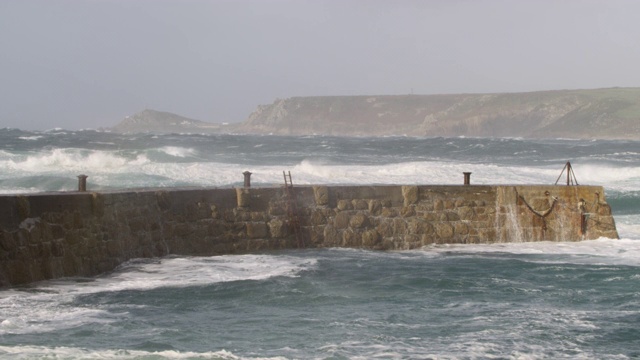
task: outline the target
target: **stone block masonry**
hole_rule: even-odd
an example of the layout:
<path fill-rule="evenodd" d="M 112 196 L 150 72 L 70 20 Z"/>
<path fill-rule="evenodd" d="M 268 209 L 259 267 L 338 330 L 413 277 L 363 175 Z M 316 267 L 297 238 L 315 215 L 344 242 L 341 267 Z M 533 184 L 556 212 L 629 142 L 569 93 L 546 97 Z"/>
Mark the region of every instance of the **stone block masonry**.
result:
<path fill-rule="evenodd" d="M 208 256 L 296 248 L 298 243 L 292 230 L 284 188 L 162 189 L 131 190 L 114 192 L 74 192 L 0 196 L 0 287 L 56 278 L 75 276 L 91 276 L 110 271 L 128 259 L 174 255 Z M 347 247 L 380 250 L 409 250 L 432 244 L 454 244 L 533 241 L 575 241 L 603 237 L 618 238 L 616 227 L 601 186 L 458 186 L 388 185 L 384 186 L 307 186 L 294 188 L 301 233 L 306 247 Z"/>

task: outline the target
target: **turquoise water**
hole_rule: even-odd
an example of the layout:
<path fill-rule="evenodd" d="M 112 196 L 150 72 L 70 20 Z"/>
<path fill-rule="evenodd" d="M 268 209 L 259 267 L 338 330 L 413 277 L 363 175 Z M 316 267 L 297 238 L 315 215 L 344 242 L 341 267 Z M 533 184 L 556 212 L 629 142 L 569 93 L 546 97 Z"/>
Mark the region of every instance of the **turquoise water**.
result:
<path fill-rule="evenodd" d="M 413 138 L 347 139 L 321 137 L 282 137 L 178 135 L 164 136 L 130 136 L 88 131 L 31 133 L 0 129 L 0 193 L 73 190 L 77 184 L 76 174 L 87 173 L 90 190 L 137 186 L 232 186 L 241 184 L 243 170 L 253 171 L 252 184 L 280 184 L 283 170 L 291 170 L 295 183 L 363 184 L 367 183 L 442 184 L 462 182 L 462 171 L 473 171 L 472 183 L 495 184 L 554 183 L 567 160 L 571 160 L 577 177 L 582 184 L 604 185 L 622 239 L 553 243 L 515 239 L 509 244 L 471 245 L 440 245 L 407 252 L 380 252 L 344 249 L 312 249 L 233 256 L 138 259 L 125 264 L 112 273 L 93 278 L 63 279 L 0 291 L 0 358 L 91 359 L 474 359 L 546 358 L 623 359 L 640 357 L 640 152 L 640 142 L 452 138 L 418 139 Z"/>
<path fill-rule="evenodd" d="M 185 358 L 201 359 L 270 358 L 302 359 L 393 358 L 631 358 L 640 356 L 638 269 L 639 243 L 632 240 L 598 240 L 581 243 L 529 243 L 474 246 L 437 246 L 409 252 L 379 252 L 340 249 L 310 250 L 209 258 L 171 258 L 130 262 L 111 274 L 92 279 L 71 279 L 4 291 L 0 297 L 2 320 L 0 356 L 11 359 L 17 352 L 24 358 L 115 358 L 146 359 Z"/>

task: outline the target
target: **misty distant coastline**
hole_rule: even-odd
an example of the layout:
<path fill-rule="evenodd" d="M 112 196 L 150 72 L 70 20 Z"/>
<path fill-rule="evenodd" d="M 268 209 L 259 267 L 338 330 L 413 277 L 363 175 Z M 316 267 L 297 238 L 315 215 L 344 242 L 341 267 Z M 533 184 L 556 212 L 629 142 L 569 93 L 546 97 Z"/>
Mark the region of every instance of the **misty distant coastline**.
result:
<path fill-rule="evenodd" d="M 189 118 L 169 112 L 159 111 L 151 109 L 146 109 L 142 111 L 126 117 L 120 122 L 109 130 L 120 133 L 158 133 L 162 134 L 167 133 L 218 133 L 223 131 L 223 124 L 215 124 Z"/>
<path fill-rule="evenodd" d="M 484 94 L 348 96 L 293 97 L 286 99 L 278 99 L 268 105 L 261 105 L 243 122 L 235 124 L 217 124 L 186 118 L 176 114 L 148 109 L 127 117 L 110 129 L 115 132 L 130 133 L 144 132 L 159 133 L 228 133 L 294 135 L 367 136 L 406 136 L 427 137 L 444 136 L 550 138 L 600 139 L 640 139 L 640 88 L 607 88 L 609 89 L 544 91 L 521 93 Z"/>

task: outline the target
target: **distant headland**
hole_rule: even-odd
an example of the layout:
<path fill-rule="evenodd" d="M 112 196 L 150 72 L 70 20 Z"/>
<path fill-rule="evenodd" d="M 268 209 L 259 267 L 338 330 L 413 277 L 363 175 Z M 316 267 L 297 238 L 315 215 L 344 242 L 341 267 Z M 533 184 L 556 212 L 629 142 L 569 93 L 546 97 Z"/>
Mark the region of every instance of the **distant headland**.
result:
<path fill-rule="evenodd" d="M 640 88 L 608 88 L 589 90 L 562 90 L 519 93 L 422 95 L 337 96 L 297 97 L 275 100 L 272 104 L 259 106 L 244 122 L 235 124 L 214 124 L 186 118 L 170 113 L 148 110 L 126 118 L 111 130 L 118 132 L 196 133 L 232 133 L 294 135 L 371 136 L 405 136 L 428 137 L 445 136 L 550 138 L 599 139 L 640 139 Z"/>
<path fill-rule="evenodd" d="M 146 132 L 153 133 L 216 133 L 221 131 L 222 124 L 215 124 L 188 118 L 175 114 L 167 112 L 146 109 L 138 113 L 128 116 L 110 130 L 121 133 L 142 133 Z"/>

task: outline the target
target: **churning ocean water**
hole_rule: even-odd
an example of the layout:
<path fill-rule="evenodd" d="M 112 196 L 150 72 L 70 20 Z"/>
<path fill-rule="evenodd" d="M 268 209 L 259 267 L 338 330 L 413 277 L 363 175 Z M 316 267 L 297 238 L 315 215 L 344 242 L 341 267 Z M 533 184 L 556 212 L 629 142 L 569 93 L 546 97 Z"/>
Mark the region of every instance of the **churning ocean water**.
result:
<path fill-rule="evenodd" d="M 379 138 L 295 137 L 228 135 L 125 135 L 91 131 L 66 131 L 28 132 L 6 128 L 0 131 L 0 194 L 76 190 L 78 174 L 87 174 L 89 191 L 141 187 L 200 186 L 230 187 L 242 185 L 244 171 L 252 171 L 252 186 L 270 186 L 283 184 L 282 171 L 291 171 L 294 184 L 461 184 L 464 171 L 472 172 L 471 184 L 554 184 L 567 160 L 571 161 L 579 184 L 604 186 L 621 238 L 578 242 L 531 242 L 516 237 L 508 244 L 430 246 L 417 251 L 384 252 L 348 249 L 306 249 L 231 256 L 203 257 L 173 257 L 131 260 L 112 272 L 93 278 L 62 279 L 0 290 L 0 359 L 548 359 L 640 359 L 640 141 L 603 141 L 393 137 Z"/>

